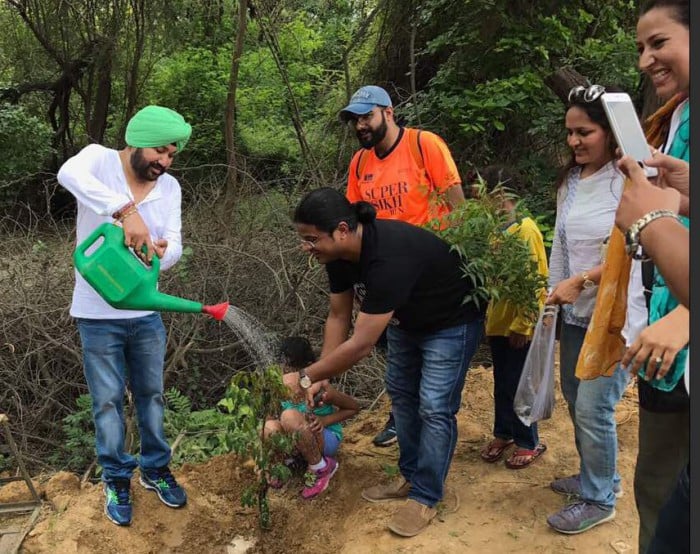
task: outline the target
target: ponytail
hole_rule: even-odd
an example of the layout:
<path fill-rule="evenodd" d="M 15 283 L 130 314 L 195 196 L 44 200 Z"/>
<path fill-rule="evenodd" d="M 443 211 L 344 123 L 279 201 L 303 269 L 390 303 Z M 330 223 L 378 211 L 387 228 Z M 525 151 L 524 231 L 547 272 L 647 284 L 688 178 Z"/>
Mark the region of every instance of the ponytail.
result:
<path fill-rule="evenodd" d="M 376 218 L 376 210 L 370 203 L 363 201 L 359 201 L 351 205 L 355 211 L 356 216 L 358 222 L 363 224 L 372 223 Z"/>
<path fill-rule="evenodd" d="M 370 223 L 376 219 L 376 212 L 373 206 L 366 202 L 362 201 L 351 204 L 344 195 L 331 187 L 322 187 L 309 193 L 301 200 L 294 213 L 293 222 L 312 225 L 320 230 L 330 234 L 335 230 L 340 222 L 346 222 L 350 230 L 354 231 L 360 223 Z"/>

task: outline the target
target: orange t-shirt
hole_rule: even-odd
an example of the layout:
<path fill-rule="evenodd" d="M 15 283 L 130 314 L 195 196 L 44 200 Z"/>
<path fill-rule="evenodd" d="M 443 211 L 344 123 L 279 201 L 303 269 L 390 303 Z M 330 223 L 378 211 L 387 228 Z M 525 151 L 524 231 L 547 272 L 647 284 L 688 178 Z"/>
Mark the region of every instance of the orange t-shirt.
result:
<path fill-rule="evenodd" d="M 411 151 L 409 134 L 402 127 L 399 139 L 393 149 L 381 159 L 377 156 L 374 149 L 363 149 L 356 152 L 350 164 L 346 196 L 350 202 L 367 201 L 375 207 L 378 219 L 395 219 L 421 226 L 435 218 L 441 218 L 451 211 L 442 194 L 453 185 L 461 185 L 461 180 L 455 163 L 447 146 L 441 138 L 428 131 L 421 131 L 419 139 L 424 168 L 422 170 Z M 361 154 L 363 158 L 362 174 L 358 176 L 358 165 Z"/>

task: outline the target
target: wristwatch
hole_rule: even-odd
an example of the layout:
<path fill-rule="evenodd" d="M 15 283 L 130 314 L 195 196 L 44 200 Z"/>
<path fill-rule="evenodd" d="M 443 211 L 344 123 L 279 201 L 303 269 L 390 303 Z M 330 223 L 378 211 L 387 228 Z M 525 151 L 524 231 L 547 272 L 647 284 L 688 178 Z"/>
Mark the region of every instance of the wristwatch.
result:
<path fill-rule="evenodd" d="M 663 217 L 672 217 L 680 221 L 678 215 L 672 211 L 668 210 L 655 210 L 648 213 L 633 223 L 625 233 L 625 247 L 627 254 L 631 256 L 635 255 L 639 247 L 640 241 L 640 234 L 644 227 L 656 219 Z"/>
<path fill-rule="evenodd" d="M 312 383 L 311 379 L 310 378 L 306 373 L 304 369 L 300 369 L 299 372 L 300 379 L 299 382 L 300 386 L 303 390 L 307 390 L 311 387 Z"/>
<path fill-rule="evenodd" d="M 588 272 L 581 272 L 581 277 L 583 280 L 582 288 L 584 289 L 588 289 L 592 288 L 596 286 L 596 283 L 592 280 L 590 278 Z"/>

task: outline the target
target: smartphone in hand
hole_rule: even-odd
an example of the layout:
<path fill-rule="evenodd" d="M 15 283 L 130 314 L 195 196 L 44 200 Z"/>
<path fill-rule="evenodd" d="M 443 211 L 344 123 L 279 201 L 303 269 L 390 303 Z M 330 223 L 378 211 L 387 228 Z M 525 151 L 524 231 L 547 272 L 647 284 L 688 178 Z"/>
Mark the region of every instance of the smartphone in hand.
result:
<path fill-rule="evenodd" d="M 617 143 L 623 154 L 628 155 L 635 159 L 643 169 L 648 178 L 658 176 L 658 169 L 643 165 L 643 160 L 650 159 L 652 155 L 633 103 L 629 95 L 625 93 L 604 93 L 601 97 L 601 101 Z"/>

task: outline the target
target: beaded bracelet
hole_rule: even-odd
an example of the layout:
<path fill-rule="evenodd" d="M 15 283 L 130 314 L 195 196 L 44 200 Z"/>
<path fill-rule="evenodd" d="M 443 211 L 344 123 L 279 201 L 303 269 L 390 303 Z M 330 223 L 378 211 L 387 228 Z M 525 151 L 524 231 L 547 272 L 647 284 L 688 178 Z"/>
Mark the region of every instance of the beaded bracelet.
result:
<path fill-rule="evenodd" d="M 136 206 L 133 206 L 132 208 L 127 211 L 127 212 L 122 214 L 118 219 L 118 221 L 123 222 L 126 218 L 135 213 L 139 211 L 138 210 Z"/>
<path fill-rule="evenodd" d="M 126 212 L 131 209 L 136 207 L 134 202 L 133 201 L 129 201 L 128 203 L 123 206 L 118 210 L 112 214 L 112 217 L 117 220 L 121 221 L 123 218 Z"/>

